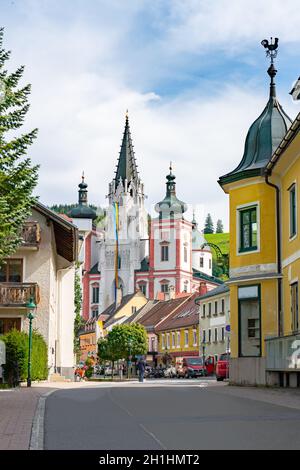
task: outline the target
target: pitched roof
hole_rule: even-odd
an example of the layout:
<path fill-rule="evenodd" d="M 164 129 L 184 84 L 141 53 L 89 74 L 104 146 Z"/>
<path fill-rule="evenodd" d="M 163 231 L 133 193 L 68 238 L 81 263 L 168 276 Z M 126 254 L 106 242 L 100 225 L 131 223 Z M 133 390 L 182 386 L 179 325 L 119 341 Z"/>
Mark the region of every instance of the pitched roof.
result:
<path fill-rule="evenodd" d="M 113 316 L 121 310 L 136 294 L 137 293 L 132 293 L 134 294 L 130 294 L 123 296 L 123 297 L 120 304 L 117 308 L 116 310 L 115 306 L 115 302 L 114 302 L 101 313 L 98 317 L 99 319 L 99 316 L 106 315 L 108 319 L 109 318 Z"/>
<path fill-rule="evenodd" d="M 98 269 L 98 262 L 90 269 L 89 274 L 100 274 L 100 271 Z"/>
<path fill-rule="evenodd" d="M 31 207 L 48 219 L 51 220 L 53 224 L 56 247 L 57 253 L 69 262 L 73 262 L 77 260 L 78 250 L 78 231 L 77 227 L 67 220 L 48 208 L 38 201 Z"/>
<path fill-rule="evenodd" d="M 221 285 L 225 284 L 220 279 L 214 276 L 211 276 L 195 269 L 193 267 L 193 277 L 207 281 L 213 283 Z"/>
<path fill-rule="evenodd" d="M 224 284 L 220 286 L 219 286 L 214 289 L 211 290 L 205 294 L 201 296 L 198 296 L 195 300 L 200 301 L 204 299 L 210 298 L 215 296 L 218 295 L 224 294 L 230 291 L 229 287 L 225 284 Z"/>
<path fill-rule="evenodd" d="M 147 329 L 154 328 L 163 320 L 182 304 L 185 302 L 187 298 L 180 298 L 178 299 L 172 299 L 168 301 L 159 301 L 151 308 L 149 312 L 142 316 L 142 317 L 138 322 L 143 325 Z"/>
<path fill-rule="evenodd" d="M 133 323 L 140 322 L 140 319 L 149 312 L 158 301 L 159 300 L 150 300 L 123 323 Z"/>
<path fill-rule="evenodd" d="M 199 320 L 199 307 L 195 304 L 195 300 L 199 293 L 194 293 L 175 311 L 157 326 L 155 329 L 157 332 L 171 329 L 175 329 L 193 325 L 198 324 Z"/>

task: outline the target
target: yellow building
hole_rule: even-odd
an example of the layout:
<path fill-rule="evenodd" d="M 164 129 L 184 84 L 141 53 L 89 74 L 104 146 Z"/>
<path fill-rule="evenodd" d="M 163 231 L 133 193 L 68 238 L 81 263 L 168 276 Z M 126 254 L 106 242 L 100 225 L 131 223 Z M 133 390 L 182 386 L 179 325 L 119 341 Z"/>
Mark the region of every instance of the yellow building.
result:
<path fill-rule="evenodd" d="M 158 356 L 159 362 L 162 362 L 164 356 L 167 355 L 171 357 L 173 364 L 175 364 L 182 361 L 183 357 L 199 356 L 199 312 L 198 307 L 195 303 L 195 298 L 200 295 L 195 293 L 186 298 L 177 308 L 160 323 L 156 326 L 155 331 L 158 336 Z"/>
<path fill-rule="evenodd" d="M 268 72 L 271 79 L 269 100 L 264 110 L 248 131 L 243 158 L 236 169 L 220 178 L 219 182 L 225 192 L 229 194 L 230 208 L 230 278 L 228 282 L 230 289 L 231 321 L 231 351 L 230 378 L 232 383 L 247 384 L 283 384 L 289 382 L 295 386 L 299 377 L 296 372 L 290 377 L 290 367 L 291 345 L 296 336 L 285 336 L 298 331 L 298 273 L 300 266 L 300 247 L 297 232 L 297 201 L 298 195 L 297 188 L 300 166 L 299 156 L 300 140 L 297 136 L 299 121 L 292 122 L 283 110 L 277 99 L 274 80 L 276 72 L 272 59 Z"/>

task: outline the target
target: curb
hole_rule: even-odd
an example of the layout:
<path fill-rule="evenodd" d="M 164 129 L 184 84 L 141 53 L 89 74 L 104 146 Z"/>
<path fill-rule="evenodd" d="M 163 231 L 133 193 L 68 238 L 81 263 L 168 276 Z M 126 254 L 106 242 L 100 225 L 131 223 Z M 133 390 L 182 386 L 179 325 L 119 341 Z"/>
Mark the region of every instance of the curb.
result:
<path fill-rule="evenodd" d="M 53 393 L 58 390 L 55 389 L 48 392 L 40 397 L 38 403 L 35 413 L 32 425 L 29 446 L 29 450 L 44 450 L 44 425 L 45 409 L 46 399 Z"/>

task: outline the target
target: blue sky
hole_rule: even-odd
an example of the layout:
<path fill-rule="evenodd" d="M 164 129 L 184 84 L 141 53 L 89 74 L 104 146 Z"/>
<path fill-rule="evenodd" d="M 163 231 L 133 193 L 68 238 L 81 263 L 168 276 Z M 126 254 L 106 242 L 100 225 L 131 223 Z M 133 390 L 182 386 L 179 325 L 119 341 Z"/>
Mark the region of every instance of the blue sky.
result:
<path fill-rule="evenodd" d="M 104 205 L 108 184 L 113 176 L 123 130 L 125 112 L 128 108 L 138 164 L 148 198 L 148 210 L 164 196 L 166 175 L 170 159 L 174 162 L 178 195 L 190 205 L 190 215 L 194 205 L 200 226 L 209 211 L 215 220 L 222 217 L 227 227 L 228 201 L 216 182 L 219 176 L 233 169 L 241 160 L 247 129 L 264 107 L 268 94 L 267 60 L 260 41 L 271 36 L 280 37 L 280 50 L 276 64 L 278 69 L 277 84 L 279 100 L 293 119 L 300 109 L 287 95 L 299 74 L 300 13 L 297 0 L 274 1 L 218 0 L 211 2 L 200 0 L 45 0 L 0 0 L 1 25 L 5 27 L 5 47 L 12 50 L 10 70 L 20 64 L 26 64 L 25 80 L 32 83 L 31 107 L 26 126 L 39 128 L 39 137 L 31 152 L 32 159 L 41 165 L 38 193 L 43 203 L 76 202 L 81 171 L 85 169 L 91 202 Z"/>

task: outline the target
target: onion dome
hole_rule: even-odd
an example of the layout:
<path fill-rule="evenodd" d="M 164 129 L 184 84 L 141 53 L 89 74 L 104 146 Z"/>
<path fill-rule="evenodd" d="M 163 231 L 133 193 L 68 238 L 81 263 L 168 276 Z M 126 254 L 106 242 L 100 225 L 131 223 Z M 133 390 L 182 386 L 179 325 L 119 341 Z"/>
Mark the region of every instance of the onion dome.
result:
<path fill-rule="evenodd" d="M 90 207 L 88 205 L 88 199 L 87 195 L 88 193 L 88 189 L 87 191 L 88 186 L 84 178 L 84 174 L 82 174 L 82 180 L 80 184 L 78 185 L 79 189 L 78 193 L 79 195 L 78 206 L 72 209 L 71 210 L 68 214 L 72 219 L 84 218 L 85 219 L 92 219 L 92 220 L 96 219 L 97 215 L 95 211 Z"/>
<path fill-rule="evenodd" d="M 175 181 L 176 177 L 172 172 L 172 164 L 170 164 L 170 173 L 166 177 L 167 181 L 166 186 L 166 195 L 164 199 L 160 202 L 155 205 L 155 210 L 159 213 L 159 217 L 164 219 L 169 218 L 177 218 L 187 211 L 187 204 L 184 202 L 179 200 L 176 195 L 176 191 L 175 187 L 176 185 Z"/>
<path fill-rule="evenodd" d="M 271 57 L 271 64 L 267 72 L 271 79 L 270 84 L 270 90 L 269 99 L 263 111 L 250 127 L 246 139 L 243 157 L 240 163 L 235 170 L 219 178 L 220 185 L 230 182 L 255 176 L 262 175 L 265 167 L 271 158 L 274 152 L 286 134 L 292 122 L 281 106 L 276 96 L 276 88 L 274 80 L 277 72 L 274 66 L 273 60 L 276 56 L 273 49 L 275 45 L 265 45 L 263 40 L 262 44 L 266 47 L 270 48 L 271 52 L 266 54 Z M 265 40 L 266 44 L 269 41 Z M 278 43 L 277 39 L 276 48 Z"/>

